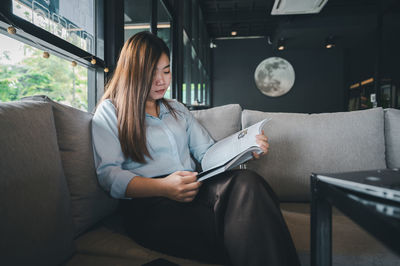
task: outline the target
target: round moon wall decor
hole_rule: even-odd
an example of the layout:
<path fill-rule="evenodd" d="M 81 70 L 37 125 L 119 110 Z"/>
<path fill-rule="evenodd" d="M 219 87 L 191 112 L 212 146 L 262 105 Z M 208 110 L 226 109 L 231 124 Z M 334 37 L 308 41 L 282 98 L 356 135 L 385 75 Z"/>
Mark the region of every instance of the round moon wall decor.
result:
<path fill-rule="evenodd" d="M 278 57 L 271 57 L 262 61 L 257 67 L 254 74 L 255 82 L 258 89 L 264 94 L 271 97 L 276 97 L 281 96 L 289 92 L 293 85 L 295 80 L 295 73 L 293 68 L 291 64 L 286 60 L 282 58 Z"/>

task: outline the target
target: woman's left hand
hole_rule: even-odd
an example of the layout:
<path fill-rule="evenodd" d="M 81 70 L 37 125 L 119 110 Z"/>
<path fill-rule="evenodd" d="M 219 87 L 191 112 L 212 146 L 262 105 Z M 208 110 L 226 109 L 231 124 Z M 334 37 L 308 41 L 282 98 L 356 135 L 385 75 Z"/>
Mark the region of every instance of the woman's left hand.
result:
<path fill-rule="evenodd" d="M 269 152 L 268 151 L 269 145 L 267 136 L 264 135 L 264 130 L 262 130 L 262 134 L 256 135 L 256 143 L 259 145 L 263 152 L 260 154 L 256 154 L 258 153 L 253 152 L 253 157 L 256 159 L 258 159 L 262 156 L 260 155 L 264 155 Z"/>

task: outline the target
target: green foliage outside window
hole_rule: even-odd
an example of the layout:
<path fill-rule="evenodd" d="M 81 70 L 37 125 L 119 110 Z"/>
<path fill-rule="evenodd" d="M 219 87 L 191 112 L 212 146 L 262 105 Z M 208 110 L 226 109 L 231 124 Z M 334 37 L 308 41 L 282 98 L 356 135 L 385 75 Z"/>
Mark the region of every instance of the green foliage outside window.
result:
<path fill-rule="evenodd" d="M 73 106 L 80 109 L 87 110 L 88 106 L 87 95 L 87 85 L 88 70 L 84 67 L 80 66 L 72 67 L 71 62 L 52 55 L 48 58 L 43 58 L 43 52 L 30 46 L 21 43 L 24 55 L 23 59 L 16 63 L 11 60 L 9 51 L 5 50 L 0 50 L 0 102 L 14 101 L 26 96 L 39 95 L 46 95 L 56 101 Z"/>

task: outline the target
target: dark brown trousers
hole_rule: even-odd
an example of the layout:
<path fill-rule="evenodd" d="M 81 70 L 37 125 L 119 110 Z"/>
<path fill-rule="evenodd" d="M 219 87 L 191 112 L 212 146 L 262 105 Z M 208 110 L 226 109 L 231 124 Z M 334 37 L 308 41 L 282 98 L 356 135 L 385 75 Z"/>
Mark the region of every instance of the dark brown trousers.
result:
<path fill-rule="evenodd" d="M 133 239 L 148 248 L 172 255 L 206 262 L 245 266 L 258 265 L 282 265 L 293 266 L 300 265 L 297 254 L 290 235 L 280 210 L 277 197 L 265 180 L 253 171 L 247 170 L 235 170 L 226 172 L 205 181 L 195 199 L 189 203 L 182 203 L 160 197 L 125 200 L 123 202 L 123 209 L 127 231 Z"/>

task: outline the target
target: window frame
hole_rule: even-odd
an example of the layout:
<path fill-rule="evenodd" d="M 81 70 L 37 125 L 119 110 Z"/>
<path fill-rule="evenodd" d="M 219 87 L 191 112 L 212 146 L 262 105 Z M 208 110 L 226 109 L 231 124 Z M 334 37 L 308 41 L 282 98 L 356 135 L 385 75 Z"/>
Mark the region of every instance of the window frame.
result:
<path fill-rule="evenodd" d="M 104 69 L 106 66 L 105 61 L 98 57 L 51 33 L 18 16 L 13 14 L 12 7 L 12 0 L 3 0 L 3 3 L 0 7 L 0 32 L 10 37 L 41 50 L 45 50 L 57 56 L 70 61 L 75 61 L 88 69 L 88 112 L 92 111 L 96 104 L 99 94 L 99 90 L 103 90 L 104 86 Z M 95 0 L 95 40 L 100 36 L 104 36 L 104 0 Z M 96 45 L 94 48 L 95 53 L 100 54 L 104 57 L 104 47 L 99 46 L 99 42 L 95 41 Z M 8 26 L 13 26 L 17 29 L 17 33 L 12 35 L 7 32 Z M 93 65 L 90 62 L 94 58 L 97 64 Z"/>

